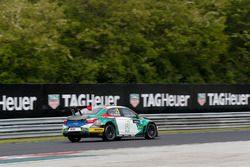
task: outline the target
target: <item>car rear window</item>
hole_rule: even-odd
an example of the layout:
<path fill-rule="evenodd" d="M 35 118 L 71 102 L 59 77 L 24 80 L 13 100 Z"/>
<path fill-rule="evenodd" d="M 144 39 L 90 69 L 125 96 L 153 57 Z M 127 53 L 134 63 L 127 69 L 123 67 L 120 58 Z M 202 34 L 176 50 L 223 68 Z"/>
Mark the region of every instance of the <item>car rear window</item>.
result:
<path fill-rule="evenodd" d="M 103 109 L 102 107 L 93 107 L 93 109 L 91 110 L 86 109 L 82 109 L 80 112 L 83 114 L 81 115 L 95 115 Z"/>

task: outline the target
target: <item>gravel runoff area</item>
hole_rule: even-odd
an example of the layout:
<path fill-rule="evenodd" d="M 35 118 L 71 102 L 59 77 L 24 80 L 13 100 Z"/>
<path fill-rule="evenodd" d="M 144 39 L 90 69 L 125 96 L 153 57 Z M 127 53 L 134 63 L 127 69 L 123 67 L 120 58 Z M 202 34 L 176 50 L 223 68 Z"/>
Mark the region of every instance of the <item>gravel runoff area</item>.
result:
<path fill-rule="evenodd" d="M 42 167 L 46 166 L 53 167 L 81 167 L 85 166 L 90 167 L 126 167 L 131 166 L 154 167 L 250 167 L 250 141 L 241 142 L 210 143 L 202 144 L 176 145 L 166 146 L 131 148 L 112 149 L 92 151 L 82 151 L 72 156 L 64 156 L 59 158 L 51 157 L 43 158 L 45 159 L 23 161 L 14 163 L 13 162 L 9 163 L 0 164 L 0 167 Z"/>

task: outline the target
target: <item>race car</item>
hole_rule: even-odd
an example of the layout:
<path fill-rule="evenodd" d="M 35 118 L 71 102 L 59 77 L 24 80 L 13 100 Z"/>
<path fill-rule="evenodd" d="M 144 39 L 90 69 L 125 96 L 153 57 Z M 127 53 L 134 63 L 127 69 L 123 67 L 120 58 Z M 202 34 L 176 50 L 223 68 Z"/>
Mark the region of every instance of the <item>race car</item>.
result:
<path fill-rule="evenodd" d="M 67 118 L 64 122 L 62 129 L 62 134 L 66 137 L 72 142 L 79 142 L 82 138 L 91 137 L 101 137 L 104 141 L 108 141 L 119 140 L 124 137 L 145 137 L 145 139 L 153 139 L 158 136 L 158 132 L 156 124 L 151 120 L 142 117 L 132 110 L 126 107 L 122 106 L 99 106 L 93 107 L 89 106 L 85 107 L 69 107 L 69 108 L 73 114 Z"/>

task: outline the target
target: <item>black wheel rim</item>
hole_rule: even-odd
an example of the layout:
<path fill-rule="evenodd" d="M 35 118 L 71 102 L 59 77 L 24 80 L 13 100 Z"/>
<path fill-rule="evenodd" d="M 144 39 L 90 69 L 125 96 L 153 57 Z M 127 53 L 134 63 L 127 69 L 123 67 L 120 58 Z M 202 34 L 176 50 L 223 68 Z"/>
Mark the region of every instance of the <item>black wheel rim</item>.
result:
<path fill-rule="evenodd" d="M 108 139 L 113 139 L 115 136 L 115 132 L 113 127 L 112 126 L 108 126 L 106 130 L 106 135 Z"/>
<path fill-rule="evenodd" d="M 81 138 L 79 137 L 69 137 L 69 140 L 73 142 L 77 142 L 81 140 Z"/>
<path fill-rule="evenodd" d="M 151 137 L 155 137 L 156 135 L 156 129 L 154 125 L 152 124 L 150 124 L 148 128 L 148 135 Z"/>

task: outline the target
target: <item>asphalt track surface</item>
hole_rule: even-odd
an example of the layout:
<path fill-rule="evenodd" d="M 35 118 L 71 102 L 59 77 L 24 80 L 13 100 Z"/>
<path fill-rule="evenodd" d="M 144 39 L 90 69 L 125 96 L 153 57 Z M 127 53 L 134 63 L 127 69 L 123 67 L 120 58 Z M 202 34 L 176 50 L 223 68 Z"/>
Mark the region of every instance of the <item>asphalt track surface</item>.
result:
<path fill-rule="evenodd" d="M 22 143 L 6 144 L 0 144 L 0 156 L 21 155 L 26 154 L 49 153 L 57 152 L 76 151 L 100 150 L 107 149 L 130 148 L 157 146 L 176 145 L 206 143 L 224 142 L 241 141 L 250 141 L 250 131 L 236 131 L 232 132 L 218 132 L 200 133 L 178 134 L 162 134 L 157 138 L 153 140 L 146 140 L 142 138 L 123 139 L 119 141 L 108 142 L 104 142 L 100 139 L 96 138 L 90 138 L 81 140 L 81 142 L 77 143 L 71 143 L 65 137 L 65 140 L 52 141 L 44 142 Z"/>

